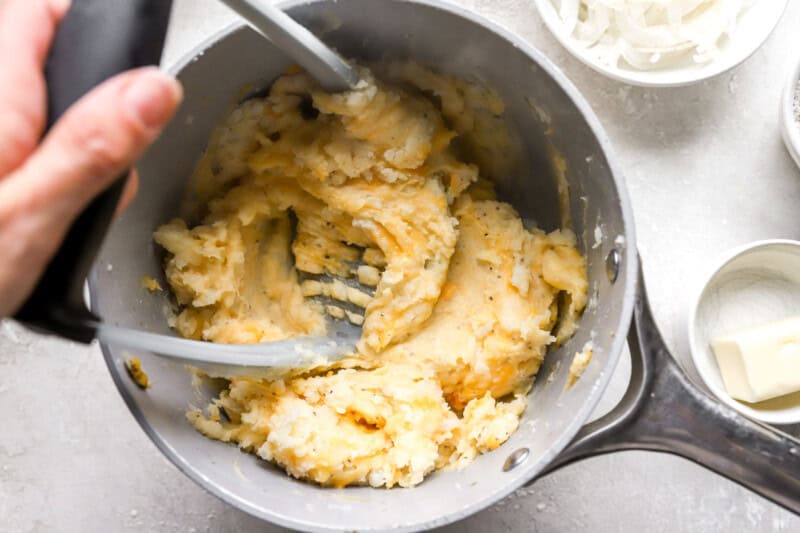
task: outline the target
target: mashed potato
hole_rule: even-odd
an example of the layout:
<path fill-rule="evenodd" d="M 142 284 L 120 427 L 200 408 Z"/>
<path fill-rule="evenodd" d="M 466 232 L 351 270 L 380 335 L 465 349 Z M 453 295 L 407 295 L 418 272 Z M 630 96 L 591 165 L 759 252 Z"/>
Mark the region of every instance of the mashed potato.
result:
<path fill-rule="evenodd" d="M 328 368 L 294 372 L 269 381 L 237 377 L 206 410 L 188 412 L 188 419 L 206 436 L 231 442 L 285 468 L 290 475 L 325 485 L 414 486 L 435 469 L 464 466 L 479 454 L 497 448 L 516 430 L 529 388 L 549 346 L 569 337 L 586 302 L 586 268 L 571 232 L 526 229 L 514 207 L 496 200 L 487 177 L 502 166 L 483 164 L 481 158 L 497 159 L 501 138 L 485 139 L 487 130 L 504 110 L 495 93 L 405 63 L 385 68 L 385 82 L 378 81 L 367 68 L 354 91 L 327 95 L 304 73 L 285 74 L 274 83 L 267 98 L 245 101 L 216 130 L 193 178 L 190 224 L 179 218 L 159 228 L 153 237 L 167 252 L 165 275 L 180 307 L 174 326 L 183 336 L 217 342 L 250 343 L 326 333 L 325 312 L 344 317 L 343 308 L 322 305 L 314 296 L 325 295 L 363 308 L 363 334 L 354 355 Z M 357 279 L 375 288 L 373 296 L 337 281 L 301 280 L 297 271 Z M 356 324 L 362 319 L 351 307 L 345 315 Z M 469 163 L 462 154 L 476 154 Z"/>

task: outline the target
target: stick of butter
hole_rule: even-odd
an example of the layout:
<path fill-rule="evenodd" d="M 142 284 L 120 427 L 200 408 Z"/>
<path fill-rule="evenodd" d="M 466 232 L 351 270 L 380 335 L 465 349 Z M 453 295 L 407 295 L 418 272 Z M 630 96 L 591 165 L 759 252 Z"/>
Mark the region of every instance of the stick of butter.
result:
<path fill-rule="evenodd" d="M 752 403 L 759 402 L 794 392 L 800 391 L 800 316 L 789 319 L 771 323 L 730 335 L 716 338 L 711 341 L 711 346 L 716 358 L 727 391 L 733 398 Z"/>

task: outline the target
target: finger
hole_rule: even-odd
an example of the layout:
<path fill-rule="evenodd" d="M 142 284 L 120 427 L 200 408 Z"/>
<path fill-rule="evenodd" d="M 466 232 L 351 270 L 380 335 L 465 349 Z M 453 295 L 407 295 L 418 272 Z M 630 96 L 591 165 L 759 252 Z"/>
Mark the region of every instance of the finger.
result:
<path fill-rule="evenodd" d="M 39 148 L 24 164 L 0 184 L 0 244 L 4 257 L 0 264 L 0 283 L 9 276 L 15 280 L 6 307 L 13 309 L 20 305 L 33 286 L 76 216 L 94 196 L 127 170 L 159 132 L 177 108 L 182 92 L 179 83 L 154 68 L 145 68 L 120 75 L 99 86 L 70 109 L 48 134 Z M 3 268 L 15 270 L 3 273 Z"/>
<path fill-rule="evenodd" d="M 131 170 L 127 179 L 116 210 L 115 215 L 119 215 L 124 212 L 134 199 L 138 191 L 139 185 L 139 177 L 138 172 L 135 168 Z"/>
<path fill-rule="evenodd" d="M 0 118 L 0 141 L 2 145 L 0 152 L 0 178 L 19 166 L 34 150 L 39 140 L 44 125 L 46 110 L 46 97 L 43 67 L 57 25 L 67 11 L 70 2 L 63 0 L 6 0 L 0 6 Z"/>
<path fill-rule="evenodd" d="M 8 181 L 18 182 L 43 205 L 48 205 L 47 213 L 54 218 L 73 218 L 93 197 L 126 171 L 156 137 L 176 109 L 182 94 L 180 86 L 175 80 L 152 67 L 128 72 L 118 76 L 94 90 L 69 110 L 47 135 L 39 149 Z"/>

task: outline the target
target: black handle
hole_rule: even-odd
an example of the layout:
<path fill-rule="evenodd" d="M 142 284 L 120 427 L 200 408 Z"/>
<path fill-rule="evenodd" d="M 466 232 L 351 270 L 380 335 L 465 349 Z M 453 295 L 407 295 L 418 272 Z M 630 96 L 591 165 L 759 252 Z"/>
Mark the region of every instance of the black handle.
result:
<path fill-rule="evenodd" d="M 48 91 L 48 130 L 71 105 L 92 88 L 116 74 L 129 69 L 159 62 L 166 34 L 172 0 L 73 0 L 72 6 L 59 27 L 45 69 Z M 99 319 L 86 308 L 83 297 L 83 285 L 111 221 L 124 186 L 124 175 L 105 191 L 96 197 L 70 228 L 63 243 L 52 259 L 30 297 L 14 317 L 32 328 L 89 343 L 95 334 L 93 324 Z"/>
<path fill-rule="evenodd" d="M 543 475 L 572 462 L 596 455 L 626 450 L 647 450 L 671 453 L 687 458 L 744 486 L 795 513 L 800 513 L 800 441 L 785 433 L 749 419 L 701 391 L 691 382 L 670 353 L 657 328 L 647 298 L 643 280 L 640 276 L 634 319 L 629 335 L 632 366 L 629 386 L 622 400 L 610 413 L 584 426 L 574 440 L 548 468 Z"/>

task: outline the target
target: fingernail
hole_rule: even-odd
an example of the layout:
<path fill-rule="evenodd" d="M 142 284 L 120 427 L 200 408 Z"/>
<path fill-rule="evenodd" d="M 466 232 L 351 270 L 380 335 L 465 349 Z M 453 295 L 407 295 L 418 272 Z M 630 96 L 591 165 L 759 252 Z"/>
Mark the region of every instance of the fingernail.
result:
<path fill-rule="evenodd" d="M 128 109 L 148 128 L 159 128 L 170 118 L 182 97 L 182 88 L 178 81 L 155 68 L 151 68 L 141 72 L 124 93 L 124 102 Z"/>
<path fill-rule="evenodd" d="M 71 4 L 71 0 L 48 0 L 49 3 L 52 9 L 54 9 L 60 14 L 65 13 L 69 8 Z"/>

